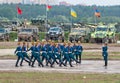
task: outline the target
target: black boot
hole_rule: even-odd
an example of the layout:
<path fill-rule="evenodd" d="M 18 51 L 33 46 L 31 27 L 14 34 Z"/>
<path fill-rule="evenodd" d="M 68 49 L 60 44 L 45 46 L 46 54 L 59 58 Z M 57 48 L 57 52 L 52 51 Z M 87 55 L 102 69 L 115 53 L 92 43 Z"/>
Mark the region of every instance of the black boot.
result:
<path fill-rule="evenodd" d="M 105 66 L 107 66 L 107 61 L 105 61 Z"/>
<path fill-rule="evenodd" d="M 69 63 L 70 67 L 73 67 L 71 63 L 71 60 Z"/>

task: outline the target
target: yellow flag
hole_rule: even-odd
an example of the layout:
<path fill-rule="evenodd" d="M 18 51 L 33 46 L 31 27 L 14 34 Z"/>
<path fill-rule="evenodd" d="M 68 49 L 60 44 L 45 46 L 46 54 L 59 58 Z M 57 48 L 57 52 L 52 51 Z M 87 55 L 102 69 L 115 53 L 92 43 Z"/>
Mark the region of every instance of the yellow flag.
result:
<path fill-rule="evenodd" d="M 72 9 L 71 10 L 71 16 L 75 17 L 76 18 L 77 17 L 77 13 Z"/>

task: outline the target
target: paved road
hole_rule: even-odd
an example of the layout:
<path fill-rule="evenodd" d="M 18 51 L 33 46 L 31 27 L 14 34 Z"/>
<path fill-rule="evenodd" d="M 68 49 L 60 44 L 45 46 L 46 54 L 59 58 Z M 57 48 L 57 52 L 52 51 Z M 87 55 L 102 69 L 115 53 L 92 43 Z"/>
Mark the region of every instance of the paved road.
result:
<path fill-rule="evenodd" d="M 19 67 L 14 67 L 16 60 L 0 60 L 0 71 L 10 71 L 21 72 L 25 71 L 26 72 L 39 72 L 37 71 L 44 72 L 54 72 L 69 73 L 82 73 L 80 72 L 85 73 L 83 72 L 88 73 L 119 73 L 120 75 L 120 68 L 119 64 L 120 66 L 120 61 L 109 61 L 109 64 L 106 70 L 105 66 L 104 68 L 103 66 L 104 62 L 101 60 L 102 61 L 98 60 L 99 61 L 95 60 L 97 61 L 89 60 L 84 60 L 83 59 L 82 64 L 77 65 L 74 63 L 73 62 L 74 67 L 70 68 L 72 67 L 69 67 L 69 65 L 66 67 L 60 67 L 57 65 L 53 65 L 55 66 L 54 68 L 46 67 L 42 68 L 37 66 L 37 61 L 35 65 L 36 67 L 33 68 L 28 66 L 28 64 L 24 62 L 23 65 L 25 66 Z"/>

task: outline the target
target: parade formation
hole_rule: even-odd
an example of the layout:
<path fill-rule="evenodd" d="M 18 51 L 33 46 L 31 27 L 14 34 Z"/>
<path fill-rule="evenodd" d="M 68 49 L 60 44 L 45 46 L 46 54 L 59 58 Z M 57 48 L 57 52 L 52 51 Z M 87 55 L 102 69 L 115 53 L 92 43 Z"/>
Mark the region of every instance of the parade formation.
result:
<path fill-rule="evenodd" d="M 60 43 L 56 43 L 52 41 L 45 41 L 39 42 L 40 41 L 36 42 L 32 42 L 31 45 L 30 49 L 28 43 L 24 42 L 18 42 L 18 45 L 15 51 L 15 55 L 16 54 L 18 58 L 16 63 L 15 66 L 16 67 L 18 67 L 18 63 L 21 58 L 20 65 L 20 66 L 24 66 L 22 65 L 23 61 L 26 61 L 27 62 L 29 66 L 34 67 L 35 60 L 36 61 L 38 62 L 38 66 L 44 67 L 45 65 L 47 66 L 54 67 L 54 65 L 55 63 L 59 65 L 61 67 L 62 65 L 67 66 L 67 63 L 69 63 L 70 67 L 73 67 L 72 62 L 74 61 L 77 63 L 75 64 L 80 64 L 81 62 L 81 57 L 83 49 L 80 42 L 76 43 L 73 44 L 69 42 L 67 43 L 68 42 Z M 30 51 L 31 51 L 31 55 L 29 57 L 27 53 L 29 51 Z"/>
<path fill-rule="evenodd" d="M 16 53 L 14 54 L 18 56 L 16 57 L 18 57 L 16 62 L 15 67 L 18 67 L 19 66 L 18 64 L 20 59 L 21 59 L 20 63 L 20 67 L 21 66 L 23 66 L 23 61 L 26 61 L 27 62 L 29 66 L 34 67 L 35 61 L 39 62 L 38 63 L 38 66 L 42 67 L 46 66 L 55 67 L 55 64 L 59 65 L 60 67 L 65 66 L 67 67 L 68 62 L 71 68 L 72 66 L 73 68 L 72 62 L 76 62 L 76 64 L 81 64 L 81 58 L 83 50 L 83 48 L 81 44 L 81 42 L 75 43 L 77 42 L 72 43 L 68 42 L 61 43 L 57 43 L 53 41 L 45 41 L 45 40 L 41 42 L 39 41 L 35 42 L 31 42 L 31 46 L 28 42 L 18 42 L 18 45 L 14 53 Z M 104 59 L 105 63 L 105 65 L 103 66 L 107 67 L 108 54 L 107 49 L 108 49 L 107 44 L 108 43 L 104 43 L 104 44 L 102 48 L 102 55 Z M 29 56 L 27 52 L 30 51 L 31 51 L 30 56 Z M 30 46 L 32 47 L 29 47 Z"/>

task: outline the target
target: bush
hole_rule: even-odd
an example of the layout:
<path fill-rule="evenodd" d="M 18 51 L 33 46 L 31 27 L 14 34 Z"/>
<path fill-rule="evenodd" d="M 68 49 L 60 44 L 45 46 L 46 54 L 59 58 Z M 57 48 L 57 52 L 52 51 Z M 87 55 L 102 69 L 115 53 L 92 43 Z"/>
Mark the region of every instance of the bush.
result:
<path fill-rule="evenodd" d="M 15 41 L 13 40 L 17 39 L 17 32 L 11 32 L 10 35 L 10 41 Z"/>

